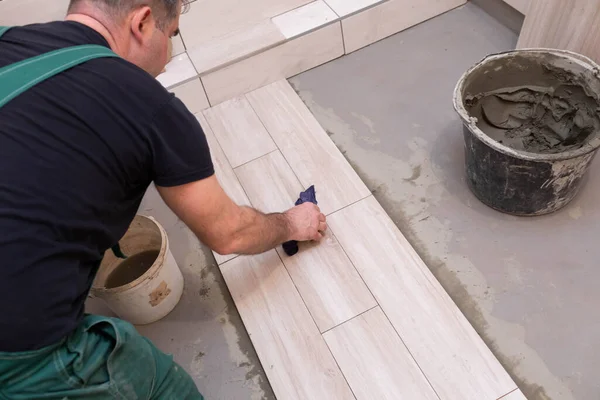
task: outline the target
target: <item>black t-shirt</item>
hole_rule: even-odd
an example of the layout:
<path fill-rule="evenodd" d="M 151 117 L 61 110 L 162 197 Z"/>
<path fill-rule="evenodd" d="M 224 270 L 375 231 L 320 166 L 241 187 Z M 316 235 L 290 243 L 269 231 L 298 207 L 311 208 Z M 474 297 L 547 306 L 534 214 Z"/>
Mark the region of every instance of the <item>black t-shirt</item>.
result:
<path fill-rule="evenodd" d="M 82 317 L 86 297 L 105 251 L 120 240 L 134 218 L 146 189 L 153 181 L 160 186 L 176 186 L 212 176 L 214 171 L 204 133 L 196 119 L 181 102 L 144 71 L 123 59 L 101 58 L 82 64 L 39 84 L 0 108 L 0 351 L 14 352 L 36 349 L 55 343 L 74 329 Z M 106 40 L 94 30 L 76 22 L 53 22 L 14 28 L 0 38 L 0 68 L 18 61 L 57 49 L 81 44 L 96 44 L 108 47 Z"/>

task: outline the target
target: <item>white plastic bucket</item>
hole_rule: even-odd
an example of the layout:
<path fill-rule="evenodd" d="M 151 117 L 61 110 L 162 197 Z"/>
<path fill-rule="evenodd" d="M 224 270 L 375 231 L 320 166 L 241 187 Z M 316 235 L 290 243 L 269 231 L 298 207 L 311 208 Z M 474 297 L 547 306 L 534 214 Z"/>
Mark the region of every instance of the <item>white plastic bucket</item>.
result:
<path fill-rule="evenodd" d="M 121 318 L 133 324 L 140 325 L 148 324 L 159 320 L 171 312 L 180 301 L 183 291 L 184 281 L 180 270 L 169 248 L 168 238 L 165 231 L 153 217 L 136 216 L 127 232 L 120 242 L 121 251 L 128 257 L 150 250 L 159 251 L 157 258 L 147 271 L 138 278 L 122 286 L 107 289 L 106 282 L 110 275 L 124 260 L 116 257 L 111 250 L 107 251 L 91 289 L 91 296 L 100 298 L 105 301 L 111 310 Z"/>

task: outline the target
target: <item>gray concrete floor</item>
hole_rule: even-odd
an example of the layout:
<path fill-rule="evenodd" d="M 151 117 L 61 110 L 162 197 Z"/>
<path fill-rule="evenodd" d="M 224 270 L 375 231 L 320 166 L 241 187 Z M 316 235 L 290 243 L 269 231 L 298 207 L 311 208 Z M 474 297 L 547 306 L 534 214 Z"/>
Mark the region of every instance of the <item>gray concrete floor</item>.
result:
<path fill-rule="evenodd" d="M 600 366 L 600 353 L 594 350 L 600 347 L 600 314 L 596 311 L 600 300 L 597 284 L 600 280 L 598 234 L 600 223 L 600 178 L 598 161 L 594 164 L 584 189 L 571 205 L 553 215 L 535 218 L 519 218 L 498 213 L 479 202 L 468 189 L 464 175 L 462 125 L 452 107 L 453 89 L 461 74 L 488 54 L 515 48 L 517 35 L 474 4 L 469 4 L 347 56 L 293 78 L 291 82 L 324 127 L 465 314 L 515 378 L 530 400 L 600 399 L 600 380 L 596 377 Z"/>
<path fill-rule="evenodd" d="M 600 314 L 595 310 L 600 298 L 596 285 L 600 277 L 595 261 L 600 259 L 600 247 L 595 244 L 600 218 L 600 178 L 597 161 L 582 193 L 565 209 L 551 216 L 525 219 L 504 215 L 485 207 L 470 192 L 464 180 L 462 128 L 451 106 L 452 91 L 462 72 L 488 54 L 514 48 L 518 36 L 472 3 L 464 6 L 357 52 L 293 78 L 291 82 L 325 128 L 465 314 L 515 378 L 530 400 L 600 399 L 600 382 L 595 376 L 600 366 L 600 353 L 594 351 L 600 345 Z M 167 230 L 175 257 L 186 278 L 185 296 L 173 312 L 162 321 L 138 329 L 164 351 L 169 352 L 191 374 L 207 399 L 275 399 L 212 255 L 166 207 L 152 188 L 140 208 L 143 214 L 155 216 Z M 100 302 L 89 302 L 88 311 L 111 314 Z"/>

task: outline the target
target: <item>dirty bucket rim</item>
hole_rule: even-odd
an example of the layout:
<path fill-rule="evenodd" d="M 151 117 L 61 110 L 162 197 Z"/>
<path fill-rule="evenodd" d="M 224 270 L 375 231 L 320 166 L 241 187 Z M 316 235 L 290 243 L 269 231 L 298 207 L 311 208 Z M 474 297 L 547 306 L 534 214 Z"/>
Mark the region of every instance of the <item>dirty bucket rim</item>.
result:
<path fill-rule="evenodd" d="M 161 265 L 163 265 L 166 259 L 166 255 L 168 250 L 168 237 L 164 229 L 154 217 L 137 214 L 132 222 L 137 218 L 145 219 L 153 223 L 159 230 L 161 237 L 161 247 L 158 255 L 151 267 L 139 277 L 128 284 L 112 288 L 107 288 L 103 286 L 92 286 L 92 292 L 99 293 L 105 293 L 116 294 L 130 290 L 138 286 L 147 280 L 153 279 L 158 273 Z"/>
<path fill-rule="evenodd" d="M 550 162 L 566 160 L 584 156 L 597 150 L 600 148 L 600 131 L 597 136 L 586 143 L 580 148 L 559 153 L 546 154 L 530 152 L 522 150 L 517 150 L 498 142 L 490 137 L 477 126 L 477 118 L 470 116 L 464 105 L 464 99 L 462 94 L 467 77 L 479 68 L 481 68 L 487 63 L 492 60 L 505 58 L 513 55 L 527 53 L 550 53 L 555 55 L 564 56 L 586 68 L 597 71 L 599 81 L 600 79 L 600 65 L 589 58 L 585 56 L 571 51 L 547 48 L 526 48 L 491 54 L 485 57 L 480 61 L 468 69 L 461 77 L 457 83 L 454 91 L 453 98 L 454 108 L 461 118 L 463 122 L 479 140 L 498 151 L 502 153 L 517 158 L 537 162 Z"/>

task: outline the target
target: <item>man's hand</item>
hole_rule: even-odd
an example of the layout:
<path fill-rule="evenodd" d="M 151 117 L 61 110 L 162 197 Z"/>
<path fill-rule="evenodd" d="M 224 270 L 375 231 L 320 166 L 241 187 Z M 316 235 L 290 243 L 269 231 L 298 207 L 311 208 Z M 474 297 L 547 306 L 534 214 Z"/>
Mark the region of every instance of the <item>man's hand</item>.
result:
<path fill-rule="evenodd" d="M 302 241 L 319 240 L 327 227 L 324 216 L 316 205 L 308 203 L 295 207 L 283 213 L 264 214 L 257 210 L 236 205 L 223 190 L 215 175 L 209 178 L 176 187 L 156 187 L 167 204 L 176 214 L 197 236 L 201 241 L 220 254 L 259 254 L 272 249 L 290 240 Z"/>
<path fill-rule="evenodd" d="M 310 203 L 305 203 L 288 210 L 285 214 L 286 218 L 288 219 L 291 236 L 291 240 L 300 241 L 320 240 L 323 236 L 323 232 L 327 229 L 326 218 L 317 205 Z"/>

